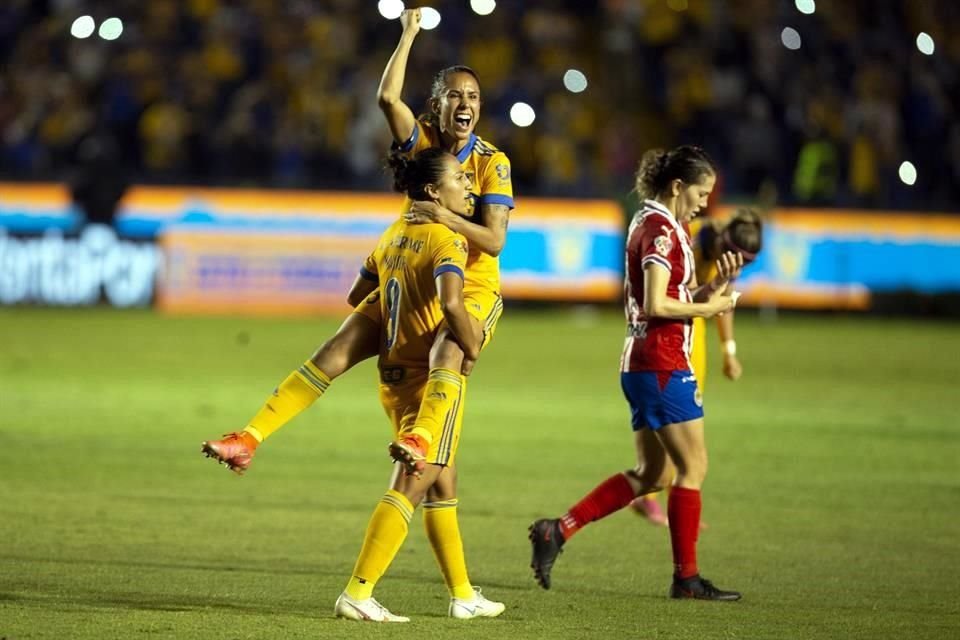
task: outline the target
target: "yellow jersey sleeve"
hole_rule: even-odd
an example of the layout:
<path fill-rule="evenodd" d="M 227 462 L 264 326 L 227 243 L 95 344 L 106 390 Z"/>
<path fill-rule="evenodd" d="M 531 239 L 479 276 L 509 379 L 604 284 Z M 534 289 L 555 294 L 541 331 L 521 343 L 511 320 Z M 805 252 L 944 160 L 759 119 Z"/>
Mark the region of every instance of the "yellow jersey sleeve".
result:
<path fill-rule="evenodd" d="M 418 119 L 412 132 L 408 139 L 402 143 L 394 143 L 394 149 L 398 150 L 411 156 L 422 150 L 435 146 L 434 133 L 431 126 Z"/>
<path fill-rule="evenodd" d="M 433 271 L 434 278 L 444 273 L 453 272 L 463 278 L 468 255 L 468 248 L 467 241 L 462 235 L 449 231 L 434 244 L 432 255 Z"/>
<path fill-rule="evenodd" d="M 364 261 L 360 269 L 360 276 L 365 279 L 374 282 L 379 282 L 379 271 L 376 258 L 375 253 L 371 253 Z"/>
<path fill-rule="evenodd" d="M 514 205 L 510 161 L 503 152 L 496 151 L 485 164 L 481 173 L 478 177 L 479 185 L 479 205 L 490 204 L 498 204 L 513 209 Z"/>

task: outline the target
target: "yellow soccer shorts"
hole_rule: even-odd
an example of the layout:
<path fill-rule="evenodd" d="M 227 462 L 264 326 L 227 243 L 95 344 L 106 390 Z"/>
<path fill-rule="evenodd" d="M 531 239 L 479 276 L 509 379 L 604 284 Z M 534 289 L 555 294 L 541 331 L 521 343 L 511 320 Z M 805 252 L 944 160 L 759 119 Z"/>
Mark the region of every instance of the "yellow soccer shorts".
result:
<path fill-rule="evenodd" d="M 492 339 L 503 310 L 503 300 L 500 294 L 490 289 L 472 288 L 464 289 L 464 301 L 467 312 L 472 316 L 477 319 L 483 329 L 483 337 L 481 345 L 481 350 L 487 346 Z M 377 324 L 381 323 L 381 312 L 378 292 L 368 296 L 354 309 L 354 313 L 362 314 Z"/>
<path fill-rule="evenodd" d="M 429 371 L 424 369 L 397 366 L 382 368 L 379 389 L 380 401 L 392 426 L 394 437 L 397 437 L 401 430 L 412 428 L 416 420 L 427 382 Z M 464 379 L 459 395 L 445 418 L 440 437 L 432 442 L 425 460 L 428 464 L 448 466 L 453 465 L 459 443 L 464 412 L 466 384 Z"/>
<path fill-rule="evenodd" d="M 690 359 L 700 392 L 703 393 L 706 385 L 707 365 L 707 336 L 706 334 L 707 324 L 704 318 L 697 317 L 693 319 L 693 341 Z"/>

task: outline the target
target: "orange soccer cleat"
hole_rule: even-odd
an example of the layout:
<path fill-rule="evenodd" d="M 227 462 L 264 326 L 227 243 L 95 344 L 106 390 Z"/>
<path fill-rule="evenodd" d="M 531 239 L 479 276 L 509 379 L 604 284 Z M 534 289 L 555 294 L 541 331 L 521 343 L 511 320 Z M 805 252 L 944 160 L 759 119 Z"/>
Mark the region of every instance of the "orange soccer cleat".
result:
<path fill-rule="evenodd" d="M 426 466 L 425 460 L 428 447 L 426 440 L 422 436 L 412 434 L 403 436 L 396 441 L 390 443 L 388 450 L 391 458 L 404 466 L 407 474 L 419 477 L 423 472 Z"/>
<path fill-rule="evenodd" d="M 244 432 L 226 433 L 222 440 L 203 441 L 201 450 L 207 457 L 216 459 L 219 463 L 223 463 L 232 471 L 241 475 L 247 470 L 252 462 L 255 450 L 259 443 L 251 434 Z"/>

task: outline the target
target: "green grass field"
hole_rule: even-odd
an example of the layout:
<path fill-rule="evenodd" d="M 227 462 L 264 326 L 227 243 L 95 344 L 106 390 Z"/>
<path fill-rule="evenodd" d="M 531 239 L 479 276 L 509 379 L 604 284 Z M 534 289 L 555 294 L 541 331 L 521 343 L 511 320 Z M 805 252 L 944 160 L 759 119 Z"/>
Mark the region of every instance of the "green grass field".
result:
<path fill-rule="evenodd" d="M 4 309 L 0 322 L 0 638 L 759 638 L 946 638 L 960 629 L 960 441 L 956 419 L 957 325 L 836 316 L 783 317 L 771 323 L 745 313 L 738 324 L 745 378 L 736 385 L 711 375 L 706 398 L 711 467 L 705 491 L 704 518 L 711 527 L 700 538 L 701 567 L 717 584 L 745 592 L 740 603 L 677 602 L 666 597 L 671 571 L 668 535 L 625 511 L 587 528 L 570 543 L 554 570 L 554 589 L 544 593 L 531 580 L 526 526 L 536 517 L 558 515 L 602 479 L 633 464 L 627 410 L 619 390 L 617 365 L 623 330 L 619 313 L 508 312 L 471 382 L 461 450 L 461 521 L 473 582 L 509 606 L 502 619 L 459 622 L 445 619 L 447 596 L 417 517 L 405 546 L 376 593 L 383 604 L 414 619 L 409 626 L 360 625 L 332 618 L 332 606 L 350 574 L 369 514 L 387 484 L 389 428 L 376 400 L 374 368 L 367 364 L 337 381 L 323 400 L 261 447 L 251 472 L 241 479 L 199 455 L 199 441 L 243 426 L 270 390 L 337 326 L 334 321 L 166 318 L 147 312 Z"/>

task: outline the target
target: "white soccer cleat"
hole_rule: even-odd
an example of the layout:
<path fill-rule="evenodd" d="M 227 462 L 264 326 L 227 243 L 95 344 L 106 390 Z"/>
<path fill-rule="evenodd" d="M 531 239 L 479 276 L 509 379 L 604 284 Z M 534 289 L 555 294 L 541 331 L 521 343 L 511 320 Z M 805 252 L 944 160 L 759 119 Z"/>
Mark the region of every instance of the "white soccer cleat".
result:
<path fill-rule="evenodd" d="M 474 587 L 475 593 L 473 599 L 465 599 L 451 598 L 448 611 L 448 616 L 459 619 L 469 619 L 481 617 L 496 617 L 503 613 L 505 609 L 505 605 L 503 603 L 491 601 L 482 595 L 480 588 Z"/>
<path fill-rule="evenodd" d="M 364 622 L 409 622 L 409 618 L 392 614 L 392 613 L 372 597 L 362 600 L 355 600 L 351 598 L 344 591 L 336 601 L 334 612 L 337 618 L 344 618 Z"/>

